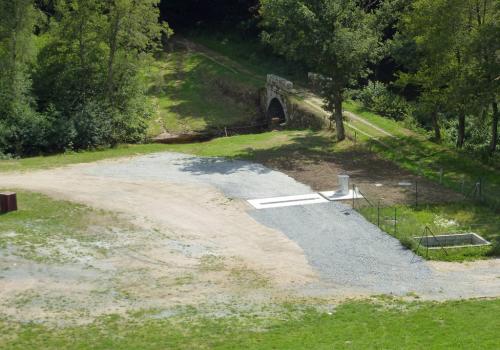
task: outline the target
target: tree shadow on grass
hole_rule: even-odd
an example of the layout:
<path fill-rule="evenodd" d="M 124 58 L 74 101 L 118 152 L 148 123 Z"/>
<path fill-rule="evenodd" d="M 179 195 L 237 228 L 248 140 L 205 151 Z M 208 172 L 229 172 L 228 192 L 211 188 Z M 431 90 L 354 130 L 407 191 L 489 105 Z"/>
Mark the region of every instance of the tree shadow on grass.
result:
<path fill-rule="evenodd" d="M 231 86 L 233 90 L 242 84 L 235 80 L 234 76 L 205 58 L 191 56 L 187 53 L 180 53 L 173 58 L 176 68 L 166 72 L 159 72 L 163 75 L 160 80 L 155 82 L 150 88 L 149 95 L 159 98 L 159 104 L 163 113 L 173 114 L 180 125 L 167 125 L 167 129 L 175 129 L 180 127 L 189 131 L 189 129 L 200 130 L 233 125 L 250 121 L 258 116 L 258 107 L 254 101 L 239 100 L 223 92 L 220 87 L 216 84 L 216 80 L 226 81 L 225 85 Z"/>
<path fill-rule="evenodd" d="M 382 158 L 376 153 L 371 151 L 367 148 L 346 144 L 341 145 L 337 143 L 333 134 L 311 132 L 306 134 L 291 136 L 287 143 L 267 149 L 247 148 L 238 153 L 235 158 L 249 160 L 263 164 L 270 168 L 284 172 L 298 180 L 318 190 L 332 189 L 338 185 L 336 175 L 341 174 L 347 174 L 351 176 L 351 183 L 358 185 L 365 194 L 375 201 L 383 198 L 388 203 L 415 204 L 415 183 L 418 182 L 419 194 L 419 203 L 451 202 L 463 200 L 462 196 L 432 180 L 422 178 L 416 173 L 401 167 L 394 162 Z M 413 185 L 409 187 L 403 187 L 398 184 L 409 181 Z M 383 184 L 383 187 L 377 187 L 376 184 Z"/>
<path fill-rule="evenodd" d="M 500 210 L 500 172 L 495 167 L 487 166 L 468 152 L 450 149 L 443 146 L 409 137 L 391 138 L 387 137 L 380 140 L 385 146 L 374 140 L 367 141 L 367 145 L 383 154 L 389 159 L 414 173 L 423 175 L 427 178 L 440 183 L 444 186 L 470 196 L 474 191 L 477 183 L 481 183 L 483 199 L 489 202 L 496 208 Z"/>

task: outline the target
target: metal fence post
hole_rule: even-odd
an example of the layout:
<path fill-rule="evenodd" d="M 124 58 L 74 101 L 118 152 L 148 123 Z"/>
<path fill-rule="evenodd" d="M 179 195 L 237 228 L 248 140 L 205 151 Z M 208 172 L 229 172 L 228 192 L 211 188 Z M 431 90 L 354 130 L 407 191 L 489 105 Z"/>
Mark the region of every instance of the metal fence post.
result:
<path fill-rule="evenodd" d="M 377 225 L 380 229 L 380 200 L 378 200 L 377 211 Z"/>
<path fill-rule="evenodd" d="M 397 207 L 395 207 L 394 210 L 394 233 L 396 236 L 397 232 Z"/>
<path fill-rule="evenodd" d="M 352 189 L 353 189 L 352 200 L 352 208 L 355 209 L 355 184 L 353 184 Z"/>

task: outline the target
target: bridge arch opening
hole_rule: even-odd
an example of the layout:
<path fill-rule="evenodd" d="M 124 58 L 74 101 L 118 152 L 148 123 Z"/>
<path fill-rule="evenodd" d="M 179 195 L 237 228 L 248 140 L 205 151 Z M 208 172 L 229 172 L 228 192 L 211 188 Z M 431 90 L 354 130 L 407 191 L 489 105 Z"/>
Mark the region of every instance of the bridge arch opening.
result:
<path fill-rule="evenodd" d="M 269 106 L 267 112 L 267 122 L 272 125 L 273 119 L 277 119 L 279 124 L 283 124 L 287 121 L 286 116 L 286 114 L 283 106 L 281 102 L 278 98 L 275 97 L 270 101 Z"/>

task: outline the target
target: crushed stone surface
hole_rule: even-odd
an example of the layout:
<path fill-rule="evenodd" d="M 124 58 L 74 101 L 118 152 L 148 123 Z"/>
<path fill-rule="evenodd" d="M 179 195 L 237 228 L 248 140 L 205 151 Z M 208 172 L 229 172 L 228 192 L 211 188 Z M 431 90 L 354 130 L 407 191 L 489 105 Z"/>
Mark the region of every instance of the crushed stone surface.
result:
<path fill-rule="evenodd" d="M 492 263 L 489 267 L 460 264 L 462 268 L 455 270 L 435 268 L 440 264 L 427 262 L 401 246 L 398 240 L 385 233 L 344 204 L 336 202 L 256 210 L 249 206 L 248 213 L 261 224 L 280 231 L 300 246 L 308 261 L 324 280 L 341 287 L 361 289 L 366 292 L 402 295 L 417 293 L 431 296 L 438 299 L 477 296 L 494 296 L 500 294 L 500 266 Z M 216 187 L 230 198 L 251 199 L 313 193 L 311 188 L 280 172 L 274 171 L 262 165 L 244 161 L 215 158 L 204 158 L 174 153 L 161 153 L 133 159 L 119 164 L 102 164 L 87 170 L 88 174 L 133 179 L 143 179 L 182 183 L 203 183 Z M 478 281 L 486 282 L 478 286 Z"/>

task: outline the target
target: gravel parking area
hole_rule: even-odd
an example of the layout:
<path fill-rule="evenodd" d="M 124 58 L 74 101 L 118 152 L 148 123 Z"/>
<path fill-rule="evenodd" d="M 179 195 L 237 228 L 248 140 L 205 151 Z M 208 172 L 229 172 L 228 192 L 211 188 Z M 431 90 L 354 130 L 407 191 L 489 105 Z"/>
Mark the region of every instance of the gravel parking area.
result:
<path fill-rule="evenodd" d="M 436 270 L 428 263 L 402 247 L 397 240 L 381 231 L 344 204 L 330 203 L 257 210 L 248 206 L 248 213 L 257 221 L 271 228 L 279 230 L 301 247 L 308 261 L 323 279 L 339 288 L 352 288 L 373 294 L 384 293 L 403 295 L 411 293 L 455 298 L 476 295 L 477 291 L 476 279 L 471 273 L 468 277 L 462 274 L 463 270 Z M 230 198 L 249 199 L 313 193 L 311 188 L 298 182 L 284 174 L 254 163 L 216 158 L 201 158 L 187 155 L 171 153 L 161 153 L 133 159 L 126 162 L 102 164 L 87 170 L 90 175 L 117 177 L 129 179 L 156 180 L 183 183 L 202 183 L 214 186 Z M 476 278 L 488 282 L 481 291 L 481 295 L 494 295 L 500 293 L 500 271 L 496 265 L 491 269 L 486 269 L 487 277 L 481 275 Z"/>

